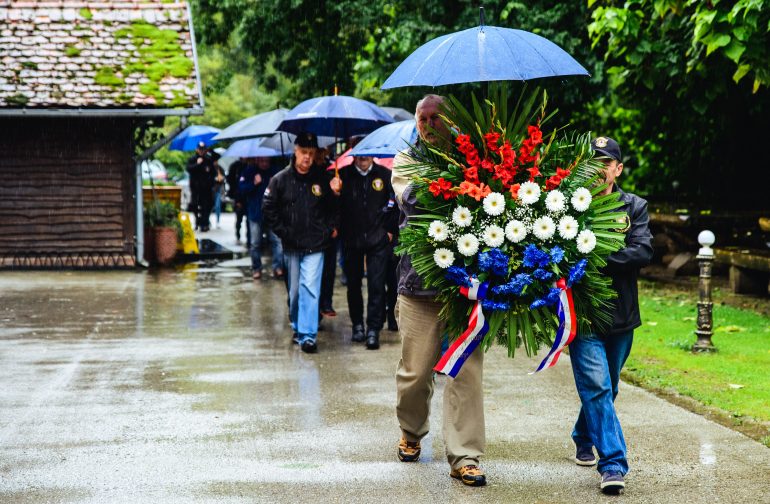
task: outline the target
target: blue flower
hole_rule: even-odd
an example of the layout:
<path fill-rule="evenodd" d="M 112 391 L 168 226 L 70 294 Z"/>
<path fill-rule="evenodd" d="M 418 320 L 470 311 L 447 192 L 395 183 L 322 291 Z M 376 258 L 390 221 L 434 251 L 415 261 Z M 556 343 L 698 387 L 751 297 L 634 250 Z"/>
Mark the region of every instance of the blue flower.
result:
<path fill-rule="evenodd" d="M 530 308 L 531 309 L 533 310 L 541 307 L 546 305 L 546 301 L 543 299 L 538 299 L 531 303 Z"/>
<path fill-rule="evenodd" d="M 557 264 L 563 260 L 564 256 L 565 253 L 563 249 L 558 246 L 554 246 L 551 250 L 550 252 L 551 258 L 554 264 Z"/>
<path fill-rule="evenodd" d="M 553 272 L 545 270 L 541 268 L 538 269 L 537 269 L 533 272 L 533 276 L 538 280 L 542 281 L 546 281 L 550 279 L 554 276 Z"/>
<path fill-rule="evenodd" d="M 501 302 L 485 299 L 482 302 L 482 308 L 486 310 L 495 311 L 506 311 L 510 309 L 510 305 L 505 302 Z"/>
<path fill-rule="evenodd" d="M 561 289 L 557 288 L 551 288 L 549 292 L 543 297 L 532 302 L 530 306 L 531 309 L 534 309 L 546 306 L 550 306 L 555 305 L 559 302 L 559 298 L 561 293 Z"/>
<path fill-rule="evenodd" d="M 495 294 L 512 295 L 520 296 L 526 286 L 532 283 L 532 277 L 525 273 L 518 274 L 506 284 L 500 285 L 492 288 L 492 292 Z"/>
<path fill-rule="evenodd" d="M 525 267 L 534 268 L 547 266 L 551 260 L 550 255 L 533 244 L 529 244 L 524 251 L 524 258 L 523 263 Z"/>
<path fill-rule="evenodd" d="M 445 278 L 460 286 L 471 287 L 471 282 L 469 276 L 465 268 L 457 266 L 451 266 L 446 270 Z"/>
<path fill-rule="evenodd" d="M 567 286 L 570 287 L 575 283 L 579 282 L 585 274 L 585 269 L 587 265 L 587 259 L 581 259 L 571 268 L 568 275 Z"/>
<path fill-rule="evenodd" d="M 497 248 L 493 248 L 488 251 L 480 253 L 478 257 L 479 263 L 479 267 L 481 271 L 490 271 L 494 274 L 501 277 L 506 277 L 508 272 L 508 267 L 509 257 Z"/>

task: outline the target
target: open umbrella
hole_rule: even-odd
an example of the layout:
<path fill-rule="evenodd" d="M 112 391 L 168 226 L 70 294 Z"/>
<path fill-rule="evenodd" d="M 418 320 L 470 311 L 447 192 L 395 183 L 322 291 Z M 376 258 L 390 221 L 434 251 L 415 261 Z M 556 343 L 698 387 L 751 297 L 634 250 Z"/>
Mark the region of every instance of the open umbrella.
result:
<path fill-rule="evenodd" d="M 220 130 L 211 126 L 197 125 L 193 125 L 186 128 L 173 139 L 169 146 L 169 150 L 190 151 L 194 150 L 197 146 L 199 142 L 204 142 L 208 147 L 214 143 L 213 137 L 218 134 Z"/>
<path fill-rule="evenodd" d="M 417 133 L 414 119 L 412 119 L 383 126 L 369 134 L 354 147 L 350 153 L 353 156 L 371 156 L 380 158 L 387 157 L 395 157 L 398 152 L 407 149 L 410 145 L 415 143 L 417 138 Z"/>
<path fill-rule="evenodd" d="M 383 84 L 382 89 L 412 86 L 435 86 L 471 82 L 502 81 L 522 81 L 546 77 L 577 75 L 589 75 L 588 71 L 556 44 L 538 35 L 525 31 L 484 25 L 483 7 L 481 10 L 481 26 L 442 36 L 428 42 L 417 49 L 404 60 Z"/>
<path fill-rule="evenodd" d="M 394 107 L 386 107 L 380 107 L 389 114 L 396 121 L 402 121 L 407 120 L 414 119 L 414 114 L 402 108 Z"/>
<path fill-rule="evenodd" d="M 231 140 L 268 136 L 273 135 L 289 110 L 280 108 L 275 110 L 262 113 L 243 119 L 226 128 L 214 137 L 214 141 Z"/>
<path fill-rule="evenodd" d="M 264 138 L 250 138 L 236 141 L 224 152 L 223 156 L 234 157 L 278 157 L 283 155 L 280 149 L 276 149 L 262 145 Z"/>
<path fill-rule="evenodd" d="M 393 122 L 393 118 L 376 105 L 367 101 L 352 97 L 339 95 L 314 98 L 304 101 L 289 111 L 277 129 L 296 134 L 306 131 L 314 133 L 319 136 L 332 136 L 336 138 L 347 138 L 354 135 L 371 132 L 379 127 Z"/>

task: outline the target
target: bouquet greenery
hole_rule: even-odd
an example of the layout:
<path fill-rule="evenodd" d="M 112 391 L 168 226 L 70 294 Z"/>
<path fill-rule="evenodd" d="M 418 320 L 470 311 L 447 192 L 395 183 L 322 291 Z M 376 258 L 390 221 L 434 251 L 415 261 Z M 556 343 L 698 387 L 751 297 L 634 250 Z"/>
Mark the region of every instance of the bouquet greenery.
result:
<path fill-rule="evenodd" d="M 528 355 L 535 353 L 541 344 L 550 344 L 566 329 L 574 337 L 576 331 L 598 330 L 611 324 L 610 303 L 615 296 L 610 279 L 600 272 L 608 255 L 624 246 L 623 224 L 628 221 L 615 192 L 603 196 L 602 164 L 593 159 L 589 134 L 568 134 L 559 128 L 544 138 L 541 128 L 554 114 L 546 115 L 547 96 L 543 92 L 540 106 L 536 106 L 540 93 L 522 94 L 510 115 L 505 84 L 490 85 L 489 98 L 481 102 L 473 95 L 471 111 L 450 95 L 444 104 L 442 118 L 452 133 L 452 141 L 439 146 L 419 142 L 410 149 L 408 165 L 398 167 L 411 177 L 421 213 L 411 216 L 400 236 L 399 253 L 408 254 L 425 287 L 438 290 L 437 299 L 442 303 L 441 318 L 446 321 L 451 340 L 470 333 L 486 351 L 495 339 L 508 348 L 509 357 L 522 342 Z"/>

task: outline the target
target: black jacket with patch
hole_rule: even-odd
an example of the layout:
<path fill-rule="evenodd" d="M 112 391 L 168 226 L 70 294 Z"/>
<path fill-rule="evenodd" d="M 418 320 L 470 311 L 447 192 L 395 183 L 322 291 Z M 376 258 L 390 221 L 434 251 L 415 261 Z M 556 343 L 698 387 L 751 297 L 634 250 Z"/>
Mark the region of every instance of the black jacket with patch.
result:
<path fill-rule="evenodd" d="M 391 184 L 391 171 L 375 162 L 364 177 L 353 164 L 339 170 L 339 175 L 342 182 L 342 188 L 339 198 L 341 239 L 346 248 L 367 249 L 378 245 L 388 240 L 387 234 L 392 228 L 390 222 L 395 213 L 395 198 Z"/>

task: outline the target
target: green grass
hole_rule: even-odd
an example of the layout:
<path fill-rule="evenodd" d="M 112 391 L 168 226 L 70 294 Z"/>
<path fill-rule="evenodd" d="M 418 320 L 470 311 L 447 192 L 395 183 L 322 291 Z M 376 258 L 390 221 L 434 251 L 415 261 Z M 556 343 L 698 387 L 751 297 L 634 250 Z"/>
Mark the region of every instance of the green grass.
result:
<path fill-rule="evenodd" d="M 689 292 L 673 290 L 655 283 L 643 282 L 640 286 L 640 303 L 643 325 L 636 330 L 633 348 L 623 375 L 648 388 L 670 391 L 693 398 L 703 404 L 717 408 L 737 419 L 749 416 L 761 422 L 770 422 L 770 323 L 770 319 L 754 312 L 723 305 L 716 299 L 714 307 L 714 333 L 712 341 L 719 351 L 707 354 L 693 354 L 690 350 L 695 338 L 697 291 Z"/>

